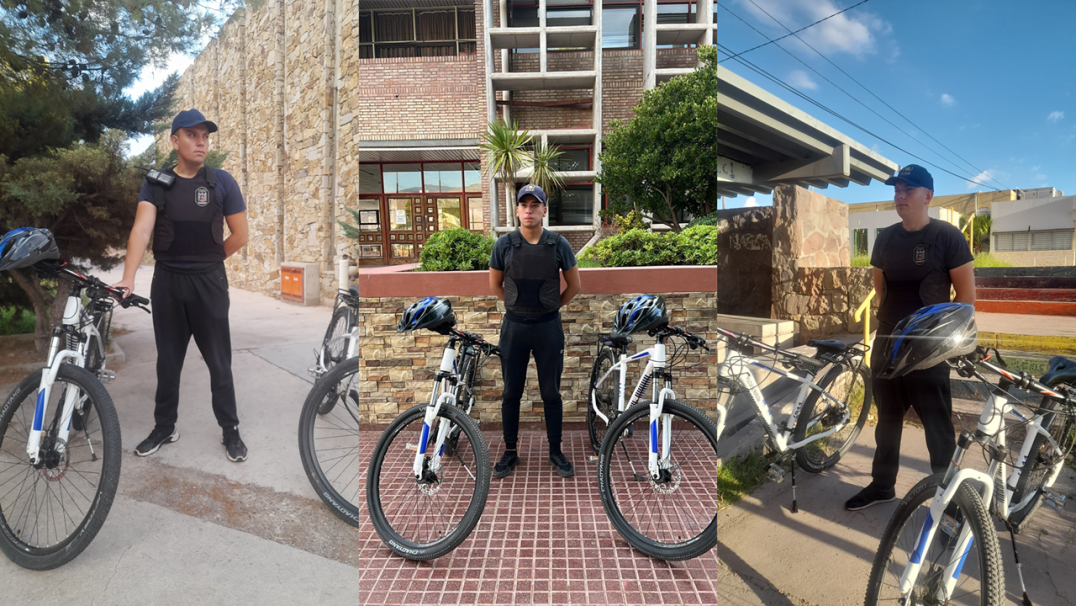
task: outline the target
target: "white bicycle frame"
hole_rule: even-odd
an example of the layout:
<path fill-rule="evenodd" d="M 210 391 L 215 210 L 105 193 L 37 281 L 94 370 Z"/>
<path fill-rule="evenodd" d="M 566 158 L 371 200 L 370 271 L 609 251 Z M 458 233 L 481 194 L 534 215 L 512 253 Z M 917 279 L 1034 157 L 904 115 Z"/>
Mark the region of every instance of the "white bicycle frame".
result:
<path fill-rule="evenodd" d="M 67 298 L 62 324 L 65 331 L 53 335 L 45 367 L 38 390 L 36 406 L 32 426 L 28 437 L 26 451 L 31 464 L 38 464 L 40 460 L 40 443 L 44 434 L 43 426 L 47 413 L 49 397 L 61 364 L 70 358 L 78 367 L 84 367 L 91 335 L 96 336 L 100 354 L 104 360 L 104 340 L 92 321 L 83 321 L 81 329 L 77 331 L 82 337 L 76 351 L 66 348 L 66 327 L 78 327 L 84 313 L 84 308 L 80 297 L 73 294 Z M 60 418 L 66 420 L 59 429 L 57 437 L 61 442 L 66 443 L 68 439 L 75 405 L 80 396 L 80 390 L 68 389 L 65 394 Z M 92 444 L 87 436 L 87 440 L 92 453 Z"/>
<path fill-rule="evenodd" d="M 992 460 L 986 472 L 959 467 L 966 449 L 958 448 L 945 478 L 952 477 L 948 484 L 943 481 L 931 503 L 929 512 L 916 547 L 900 579 L 898 587 L 905 599 L 909 598 L 922 566 L 925 549 L 930 545 L 937 530 L 945 522 L 944 513 L 962 483 L 972 481 L 979 485 L 978 492 L 988 506 L 994 498 L 995 479 L 1005 477 L 1006 463 L 1002 460 Z M 1013 504 L 1011 500 L 1025 464 L 1030 454 L 1035 435 L 1042 434 L 1058 450 L 1059 446 L 1042 424 L 1043 414 L 1034 415 L 1027 427 L 1028 431 L 1021 448 L 1017 464 L 1005 482 L 1003 493 L 999 494 L 1001 507 L 996 508 L 1003 520 L 1024 507 L 1036 496 L 1035 492 L 1028 494 L 1021 502 Z M 1009 399 L 992 393 L 977 423 L 976 436 L 986 438 L 986 442 L 1006 446 L 1005 414 L 1011 414 L 1024 421 L 1028 420 L 1017 413 Z M 960 532 L 956 547 L 945 570 L 945 582 L 939 589 L 938 598 L 945 602 L 951 597 L 972 544 L 970 525 L 965 525 Z M 1063 467 L 1063 461 L 1057 461 L 1043 487 L 1051 487 Z"/>
<path fill-rule="evenodd" d="M 454 405 L 458 384 L 452 389 L 449 377 L 459 378 L 455 367 L 456 351 L 454 342 L 450 341 L 449 345 L 445 348 L 439 369 L 446 377 L 435 383 L 428 406 L 425 413 L 420 442 L 417 446 L 412 469 L 417 480 L 422 480 L 423 463 L 426 454 L 430 431 L 443 403 L 448 402 L 449 407 Z M 445 442 L 451 423 L 441 422 L 438 427 L 437 439 L 434 445 L 434 454 L 430 457 L 429 470 L 436 474 L 440 471 Z"/>
<path fill-rule="evenodd" d="M 326 352 L 332 345 L 344 340 L 346 340 L 346 350 L 345 360 L 350 359 L 357 356 L 359 338 L 358 335 L 358 325 L 349 327 L 345 326 L 347 333 L 331 340 L 319 349 L 315 351 L 316 360 L 315 365 L 307 371 L 317 379 L 326 372 L 325 360 Z M 346 317 L 349 324 L 352 321 L 350 312 Z"/>
<path fill-rule="evenodd" d="M 746 390 L 750 397 L 757 415 L 778 451 L 782 453 L 800 448 L 810 443 L 827 437 L 832 434 L 841 430 L 850 421 L 851 411 L 814 382 L 819 373 L 799 375 L 766 365 L 755 359 L 730 349 L 725 363 L 719 366 L 719 373 L 733 380 Z M 780 432 L 754 376 L 750 370 L 749 366 L 755 366 L 769 370 L 801 384 L 793 410 L 786 423 L 784 431 Z M 812 390 L 817 391 L 823 398 L 844 408 L 844 418 L 834 427 L 799 442 L 791 442 L 790 440 L 808 393 Z M 718 404 L 719 421 L 718 433 L 720 437 L 727 410 L 723 405 Z"/>

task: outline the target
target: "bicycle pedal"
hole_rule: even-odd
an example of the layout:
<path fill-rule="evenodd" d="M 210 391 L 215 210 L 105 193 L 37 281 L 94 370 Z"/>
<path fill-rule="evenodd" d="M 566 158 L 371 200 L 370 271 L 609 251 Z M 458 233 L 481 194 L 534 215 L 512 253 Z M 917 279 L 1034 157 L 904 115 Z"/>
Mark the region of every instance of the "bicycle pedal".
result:
<path fill-rule="evenodd" d="M 767 473 L 770 481 L 776 483 L 780 483 L 783 481 L 786 471 L 778 463 L 773 463 L 768 466 Z"/>
<path fill-rule="evenodd" d="M 115 372 L 108 370 L 99 370 L 96 374 L 99 380 L 104 384 L 110 384 L 115 380 L 116 376 Z"/>
<path fill-rule="evenodd" d="M 1062 494 L 1051 488 L 1044 489 L 1043 497 L 1048 505 L 1059 511 L 1064 507 L 1066 499 L 1066 495 Z"/>

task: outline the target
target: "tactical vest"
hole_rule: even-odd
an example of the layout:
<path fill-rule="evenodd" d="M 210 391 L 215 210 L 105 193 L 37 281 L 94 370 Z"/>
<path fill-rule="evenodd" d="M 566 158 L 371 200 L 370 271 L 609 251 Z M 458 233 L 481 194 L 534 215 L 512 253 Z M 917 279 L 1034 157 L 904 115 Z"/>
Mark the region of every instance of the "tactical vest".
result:
<path fill-rule="evenodd" d="M 155 258 L 167 262 L 192 263 L 222 262 L 226 257 L 224 247 L 224 220 L 222 208 L 215 201 L 216 174 L 212 167 L 206 166 L 192 179 L 177 178 L 177 182 L 169 191 L 153 182 L 153 202 L 157 210 L 153 239 L 153 251 Z M 175 175 L 173 167 L 166 170 L 171 174 Z"/>
<path fill-rule="evenodd" d="M 928 226 L 916 232 L 919 237 L 913 249 L 913 255 L 923 254 L 923 261 L 921 267 L 912 273 L 911 279 L 896 280 L 892 272 L 886 273 L 887 266 L 891 261 L 887 262 L 886 255 L 889 242 L 900 224 L 893 225 L 885 229 L 879 236 L 876 247 L 880 254 L 883 273 L 886 281 L 884 291 L 880 295 L 880 312 L 885 316 L 886 302 L 896 296 L 908 297 L 918 295 L 919 303 L 914 309 L 935 304 L 949 302 L 952 285 L 950 275 L 944 264 L 944 251 L 937 246 L 937 238 L 946 223 L 936 219 L 930 219 Z M 899 319 L 888 318 L 894 322 Z"/>
<path fill-rule="evenodd" d="M 560 277 L 556 253 L 559 234 L 546 229 L 537 245 L 526 245 L 521 233 L 517 230 L 508 234 L 509 243 L 512 248 L 512 254 L 506 267 L 504 284 L 506 309 L 518 316 L 532 318 L 556 312 L 560 307 Z"/>

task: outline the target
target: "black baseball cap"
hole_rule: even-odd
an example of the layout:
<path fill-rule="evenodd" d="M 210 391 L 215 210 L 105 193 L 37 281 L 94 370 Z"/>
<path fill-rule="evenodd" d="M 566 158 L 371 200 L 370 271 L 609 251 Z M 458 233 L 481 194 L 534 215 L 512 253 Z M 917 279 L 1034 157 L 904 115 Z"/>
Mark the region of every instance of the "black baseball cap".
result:
<path fill-rule="evenodd" d="M 933 179 L 930 173 L 923 167 L 912 163 L 901 168 L 899 172 L 885 181 L 885 185 L 894 185 L 898 180 L 904 182 L 908 185 L 915 187 L 922 187 L 934 191 Z"/>
<path fill-rule="evenodd" d="M 533 184 L 529 184 L 522 188 L 521 188 L 517 195 L 517 205 L 521 202 L 523 197 L 528 195 L 533 196 L 544 205 L 547 205 L 547 198 L 546 194 L 542 188 Z"/>
<path fill-rule="evenodd" d="M 181 128 L 190 128 L 201 124 L 205 124 L 209 133 L 217 132 L 218 128 L 216 124 L 207 120 L 203 114 L 194 108 L 180 112 L 172 121 L 171 132 L 174 135 L 177 130 Z"/>

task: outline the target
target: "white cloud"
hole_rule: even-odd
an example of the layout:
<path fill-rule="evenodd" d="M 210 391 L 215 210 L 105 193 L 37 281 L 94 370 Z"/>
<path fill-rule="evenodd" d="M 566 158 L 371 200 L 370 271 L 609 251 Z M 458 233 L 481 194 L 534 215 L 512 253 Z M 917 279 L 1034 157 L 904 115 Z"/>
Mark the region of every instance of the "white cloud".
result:
<path fill-rule="evenodd" d="M 1056 123 L 1060 120 L 1064 118 L 1064 111 L 1054 111 L 1047 116 L 1047 120 L 1052 121 L 1050 122 Z"/>
<path fill-rule="evenodd" d="M 859 8 L 832 17 L 798 34 L 799 37 L 822 53 L 843 52 L 858 57 L 879 52 L 880 36 L 889 36 L 892 32 L 892 24 Z M 830 16 L 846 7 L 837 5 L 831 0 L 754 0 L 754 4 L 747 0 L 740 0 L 739 5 L 748 11 L 762 25 L 781 35 L 788 33 L 773 21 L 767 13 L 792 30 Z M 890 60 L 895 59 L 900 50 L 895 50 Z M 789 41 L 796 42 L 792 37 Z"/>
<path fill-rule="evenodd" d="M 1041 166 L 1042 165 L 1038 165 L 1033 167 L 1032 166 L 1031 170 L 1036 172 L 1040 170 Z"/>
<path fill-rule="evenodd" d="M 950 107 L 956 104 L 956 99 L 947 93 L 943 93 L 940 98 L 941 103 L 946 106 Z"/>
<path fill-rule="evenodd" d="M 791 86 L 802 89 L 813 90 L 817 90 L 818 84 L 812 80 L 810 78 L 804 70 L 793 70 L 789 76 L 788 82 Z"/>
<path fill-rule="evenodd" d="M 744 206 L 747 207 L 757 207 L 757 202 L 754 196 L 746 198 Z"/>
<path fill-rule="evenodd" d="M 1035 180 L 1040 181 L 1045 181 L 1047 180 L 1047 176 L 1042 174 L 1036 174 L 1034 178 Z"/>
<path fill-rule="evenodd" d="M 988 169 L 978 174 L 970 181 L 966 181 L 966 190 L 982 189 L 991 178 L 997 176 L 996 171 Z"/>

